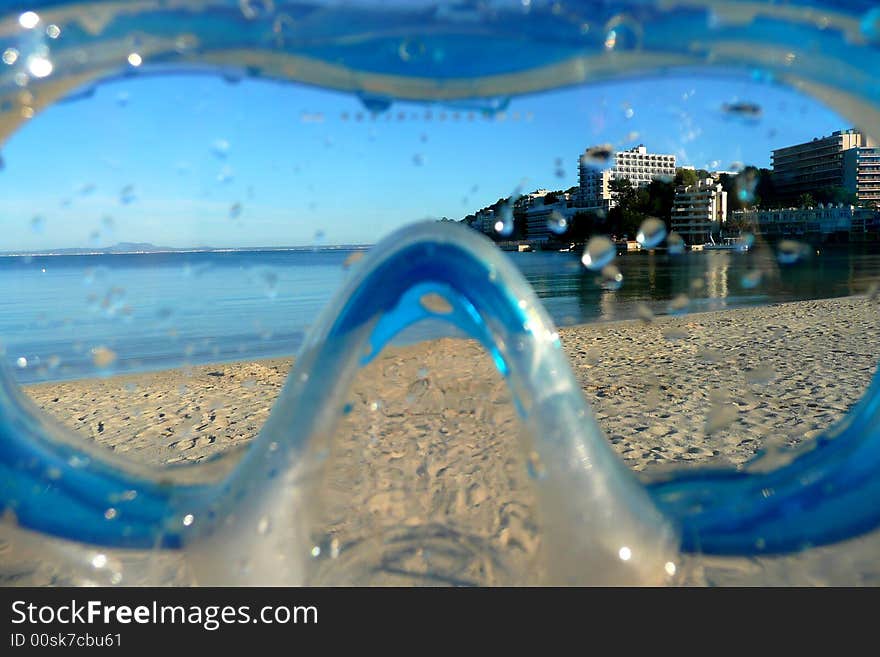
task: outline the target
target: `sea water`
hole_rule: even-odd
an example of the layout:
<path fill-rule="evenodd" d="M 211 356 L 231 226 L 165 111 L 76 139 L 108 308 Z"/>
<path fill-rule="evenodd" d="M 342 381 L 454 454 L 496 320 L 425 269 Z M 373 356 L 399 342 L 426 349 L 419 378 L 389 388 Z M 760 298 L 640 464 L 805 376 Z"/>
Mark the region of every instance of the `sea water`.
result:
<path fill-rule="evenodd" d="M 22 383 L 64 379 L 295 354 L 311 324 L 352 270 L 346 263 L 362 248 L 319 248 L 79 255 L 0 256 L 0 328 L 6 361 Z M 761 253 L 697 252 L 674 256 L 661 251 L 619 254 L 615 260 L 624 282 L 612 289 L 602 285 L 601 275 L 583 268 L 576 253 L 506 253 L 535 289 L 557 326 L 636 318 L 648 307 L 655 316 L 668 313 L 671 300 L 688 290 L 689 313 L 864 293 L 880 275 L 880 249 L 867 245 L 821 247 L 808 260 L 766 272 Z M 410 340 L 434 337 L 429 327 L 409 335 Z M 105 349 L 112 353 L 110 364 L 101 360 Z M 754 278 L 755 271 L 763 271 L 759 281 Z"/>

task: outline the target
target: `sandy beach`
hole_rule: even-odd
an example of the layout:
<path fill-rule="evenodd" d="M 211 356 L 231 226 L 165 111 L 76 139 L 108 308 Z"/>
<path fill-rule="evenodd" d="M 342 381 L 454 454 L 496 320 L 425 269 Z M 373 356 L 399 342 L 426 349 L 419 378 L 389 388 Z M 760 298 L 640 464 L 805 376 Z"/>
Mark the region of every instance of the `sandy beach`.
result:
<path fill-rule="evenodd" d="M 382 559 L 383 583 L 496 584 L 529 582 L 521 573 L 532 572 L 541 531 L 516 437 L 518 423 L 504 383 L 481 348 L 468 340 L 446 339 L 387 350 L 361 373 L 350 392 L 351 411 L 339 422 L 340 439 L 327 478 L 321 524 L 315 531 L 315 544 L 340 561 L 331 564 L 340 583 L 368 583 L 346 580 L 346 545 L 368 545 L 372 537 L 397 533 L 404 544 L 430 544 L 436 532 L 455 531 L 460 553 L 452 555 L 426 549 L 403 549 Z M 565 353 L 602 429 L 621 458 L 637 472 L 668 466 L 693 467 L 708 463 L 743 464 L 761 448 L 792 446 L 811 438 L 840 419 L 864 392 L 874 374 L 880 354 L 879 303 L 863 296 L 563 328 L 560 333 Z M 84 437 L 131 458 L 156 465 L 196 461 L 245 447 L 263 424 L 292 364 L 289 359 L 195 367 L 131 376 L 34 385 L 25 388 L 36 404 Z M 737 583 L 701 573 L 690 583 Z"/>

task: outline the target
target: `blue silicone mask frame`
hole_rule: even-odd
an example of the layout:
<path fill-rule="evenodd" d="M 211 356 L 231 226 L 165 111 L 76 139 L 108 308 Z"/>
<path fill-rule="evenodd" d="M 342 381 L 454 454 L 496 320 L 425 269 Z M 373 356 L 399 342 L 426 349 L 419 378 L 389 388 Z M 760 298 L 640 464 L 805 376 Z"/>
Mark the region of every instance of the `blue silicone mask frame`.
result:
<path fill-rule="evenodd" d="M 313 583 L 306 532 L 309 504 L 343 399 L 355 373 L 406 327 L 427 318 L 444 320 L 484 346 L 509 385 L 526 432 L 527 448 L 538 453 L 547 474 L 534 482 L 547 535 L 548 580 L 553 583 L 649 583 L 665 581 L 664 568 L 680 551 L 724 555 L 784 554 L 861 535 L 880 526 L 880 379 L 876 378 L 848 418 L 815 440 L 815 448 L 773 468 L 711 469 L 669 475 L 645 487 L 619 461 L 601 434 L 562 352 L 555 327 L 523 277 L 486 238 L 458 225 L 431 223 L 406 226 L 372 248 L 312 330 L 265 426 L 232 473 L 207 477 L 210 466 L 152 471 L 85 447 L 31 406 L 6 370 L 0 371 L 0 506 L 13 512 L 19 528 L 88 545 L 127 549 L 167 549 L 197 554 L 200 583 Z M 564 3 L 569 13 L 560 22 L 534 2 L 538 22 L 513 20 L 503 7 L 475 24 L 491 35 L 484 57 L 465 66 L 454 56 L 477 28 L 436 10 L 384 7 L 396 21 L 392 29 L 369 7 L 336 7 L 328 3 L 272 3 L 273 21 L 241 24 L 239 2 L 199 3 L 200 11 L 155 8 L 111 14 L 99 31 L 82 17 L 105 2 L 0 2 L 0 51 L 15 35 L 18 12 L 32 9 L 70 27 L 68 44 L 93 54 L 87 66 L 59 54 L 54 76 L 31 84 L 37 110 L 119 72 L 124 52 L 111 45 L 135 29 L 155 71 L 196 67 L 319 84 L 360 94 L 368 107 L 395 99 L 475 103 L 491 112 L 501 96 L 593 80 L 694 67 L 692 44 L 708 8 L 737 19 L 735 34 L 722 27 L 710 64 L 726 70 L 755 70 L 815 94 L 874 134 L 880 134 L 880 55 L 868 4 L 856 2 L 831 5 L 716 2 L 684 2 Z M 378 47 L 403 33 L 424 34 L 425 40 L 443 38 L 451 59 L 444 65 L 404 66 Z M 573 15 L 610 25 L 624 11 L 639 44 L 629 53 L 595 53 L 594 37 L 573 31 Z M 795 68 L 744 46 L 795 47 L 807 34 L 819 43 L 818 54 Z M 243 579 L 223 569 L 223 559 L 237 550 L 264 565 Z M 283 529 L 267 539 L 250 525 L 284 509 Z M 9 74 L 0 74 L 0 105 L 17 92 Z M 373 48 L 352 48 L 340 33 L 373 37 Z M 517 38 L 528 43 L 520 58 L 497 58 Z M 0 113 L 0 140 L 12 133 L 20 121 Z M 292 20 L 281 41 L 272 39 L 279 14 Z M 552 48 L 539 48 L 550 25 L 559 37 Z M 199 46 L 179 48 L 180 33 L 193 36 Z M 330 62 L 355 61 L 363 68 L 334 69 Z M 622 563 L 617 554 L 622 545 L 632 548 L 633 558 Z M 431 294 L 445 301 L 440 309 L 423 301 Z M 112 523 L 104 515 L 109 505 L 119 511 Z M 848 75 L 833 75 L 830 66 L 845 66 Z M 310 24 L 310 40 L 296 31 Z"/>

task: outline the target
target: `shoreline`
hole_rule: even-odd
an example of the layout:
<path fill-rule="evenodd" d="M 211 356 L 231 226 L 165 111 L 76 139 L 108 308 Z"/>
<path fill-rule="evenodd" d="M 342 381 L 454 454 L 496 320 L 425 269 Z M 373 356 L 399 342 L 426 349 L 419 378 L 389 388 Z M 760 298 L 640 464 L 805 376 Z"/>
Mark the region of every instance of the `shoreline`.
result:
<path fill-rule="evenodd" d="M 840 297 L 826 300 L 779 303 L 765 306 L 696 312 L 684 315 L 658 315 L 650 321 L 630 319 L 563 327 L 558 330 L 565 354 L 600 426 L 622 457 L 640 469 L 654 461 L 666 461 L 662 442 L 676 436 L 702 445 L 707 437 L 716 445 L 673 460 L 692 460 L 721 455 L 741 463 L 749 450 L 728 445 L 734 435 L 760 446 L 763 441 L 732 428 L 764 426 L 766 435 L 783 428 L 788 442 L 796 440 L 800 428 L 808 438 L 840 418 L 865 390 L 880 356 L 880 333 L 870 322 L 879 305 L 866 297 Z M 22 386 L 38 405 L 75 430 L 118 451 L 151 451 L 139 437 L 150 437 L 182 452 L 227 441 L 240 442 L 252 438 L 265 420 L 294 360 L 292 356 L 241 360 L 95 378 L 36 383 Z M 484 352 L 479 345 L 467 338 L 443 338 L 388 348 L 376 361 L 415 360 L 439 351 Z M 501 380 L 492 367 L 463 367 L 461 376 Z M 847 364 L 834 357 L 832 369 L 818 357 L 843 351 L 857 360 Z M 796 402 L 798 391 L 809 390 L 819 401 Z M 169 463 L 204 457 L 200 448 L 195 454 L 159 461 Z M 801 366 L 810 365 L 808 373 L 786 356 L 801 353 Z M 737 326 L 749 342 L 748 348 L 738 340 Z M 840 387 L 844 389 L 821 398 L 818 393 Z M 632 454 L 640 442 L 648 446 L 638 455 Z M 181 442 L 190 439 L 193 445 L 185 449 Z M 156 462 L 157 454 L 150 454 L 147 461 Z M 785 384 L 787 376 L 797 385 Z"/>
<path fill-rule="evenodd" d="M 96 374 L 94 369 L 90 375 L 76 374 L 70 377 L 42 379 L 35 381 L 17 382 L 22 389 L 30 389 L 50 385 L 73 384 L 106 380 L 120 380 L 124 378 L 137 378 L 196 369 L 216 368 L 257 363 L 275 363 L 281 361 L 293 361 L 296 355 L 288 352 L 253 358 L 232 357 L 228 359 L 197 361 L 171 367 L 146 368 L 141 370 L 116 372 L 105 375 Z M 796 304 L 851 299 L 867 298 L 869 295 L 846 295 L 817 299 L 774 301 L 769 303 L 754 305 L 735 305 L 731 307 L 691 310 L 684 314 L 677 314 L 667 310 L 658 312 L 651 310 L 651 318 L 647 321 L 639 316 L 630 317 L 622 319 L 599 319 L 595 321 L 570 324 L 555 324 L 560 336 L 573 332 L 585 331 L 595 328 L 619 325 L 641 325 L 675 319 L 692 318 L 719 313 L 746 311 L 753 309 L 778 307 Z M 391 346 L 392 349 L 417 346 L 441 339 L 450 339 L 473 340 L 468 337 L 439 336 L 426 338 Z M 627 304 L 635 308 L 636 316 L 642 313 L 638 306 L 648 307 L 645 301 L 628 301 Z"/>

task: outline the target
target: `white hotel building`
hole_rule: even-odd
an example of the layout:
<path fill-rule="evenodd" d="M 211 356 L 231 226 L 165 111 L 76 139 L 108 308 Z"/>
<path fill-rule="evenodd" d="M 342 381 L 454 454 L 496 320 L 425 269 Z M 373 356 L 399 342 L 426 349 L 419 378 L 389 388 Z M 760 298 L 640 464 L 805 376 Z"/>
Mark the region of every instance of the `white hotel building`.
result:
<path fill-rule="evenodd" d="M 727 220 L 727 192 L 723 190 L 722 185 L 711 177 L 691 185 L 676 186 L 671 218 L 671 229 L 683 238 L 687 245 L 706 244 L 719 235 Z"/>
<path fill-rule="evenodd" d="M 594 166 L 584 154 L 579 161 L 579 191 L 578 206 L 588 208 L 610 209 L 615 203 L 610 188 L 610 181 L 626 178 L 636 187 L 646 186 L 653 180 L 658 178 L 672 180 L 676 172 L 675 155 L 649 153 L 643 144 L 629 150 L 619 151 L 614 154 L 614 166 L 606 169 L 600 169 Z"/>

